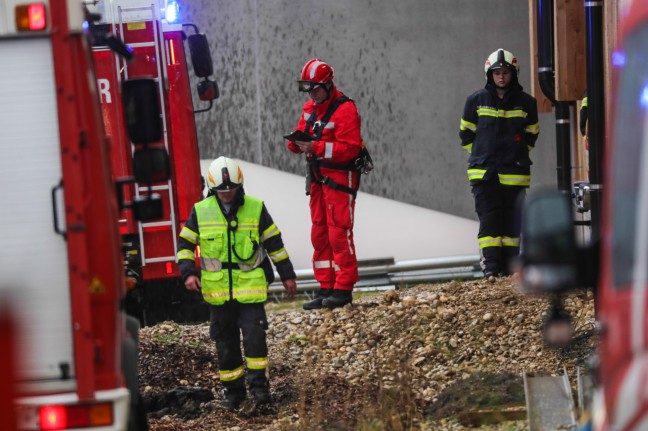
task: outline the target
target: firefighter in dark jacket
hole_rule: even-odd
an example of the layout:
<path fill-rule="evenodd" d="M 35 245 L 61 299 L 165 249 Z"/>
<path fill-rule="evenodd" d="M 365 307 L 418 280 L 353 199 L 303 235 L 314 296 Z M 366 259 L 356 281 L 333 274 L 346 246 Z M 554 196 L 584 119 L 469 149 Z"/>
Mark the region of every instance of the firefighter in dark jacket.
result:
<path fill-rule="evenodd" d="M 510 275 L 510 260 L 519 254 L 520 228 L 516 215 L 516 207 L 524 197 L 530 184 L 530 150 L 534 148 L 539 132 L 537 105 L 535 98 L 524 92 L 518 81 L 519 67 L 516 57 L 506 50 L 498 49 L 489 56 L 485 63 L 486 86 L 467 97 L 460 125 L 461 146 L 470 154 L 467 171 L 479 221 L 478 241 L 484 275 L 489 278 L 501 275 Z"/>
<path fill-rule="evenodd" d="M 266 341 L 267 320 L 264 305 L 267 298 L 267 286 L 275 279 L 270 259 L 274 264 L 289 295 L 293 296 L 296 290 L 295 273 L 287 252 L 284 247 L 280 231 L 261 200 L 245 194 L 243 188 L 243 172 L 234 160 L 219 156 L 208 168 L 207 182 L 210 192 L 206 198 L 195 205 L 179 236 L 177 259 L 186 289 L 201 292 L 210 309 L 210 338 L 215 341 L 218 355 L 221 382 L 225 390 L 226 406 L 235 411 L 246 398 L 245 376 L 256 405 L 271 402 L 268 378 L 268 349 Z M 195 267 L 196 249 L 200 245 L 200 271 Z M 244 363 L 240 347 L 242 333 L 243 337 Z"/>

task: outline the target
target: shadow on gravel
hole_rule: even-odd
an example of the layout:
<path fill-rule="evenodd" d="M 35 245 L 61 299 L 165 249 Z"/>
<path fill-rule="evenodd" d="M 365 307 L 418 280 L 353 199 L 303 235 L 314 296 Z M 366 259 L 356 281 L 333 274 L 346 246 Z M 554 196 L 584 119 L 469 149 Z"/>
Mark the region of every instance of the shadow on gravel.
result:
<path fill-rule="evenodd" d="M 204 411 L 203 404 L 215 399 L 211 390 L 198 387 L 185 387 L 178 387 L 166 392 L 155 393 L 149 396 L 145 397 L 145 410 L 150 413 L 151 417 L 160 417 L 171 414 L 180 414 L 184 419 L 199 417 Z"/>
<path fill-rule="evenodd" d="M 467 379 L 456 381 L 439 394 L 436 401 L 424 410 L 427 418 L 438 419 L 455 417 L 473 410 L 498 407 L 512 404 L 525 402 L 524 384 L 521 376 L 509 373 L 499 374 L 476 372 Z"/>

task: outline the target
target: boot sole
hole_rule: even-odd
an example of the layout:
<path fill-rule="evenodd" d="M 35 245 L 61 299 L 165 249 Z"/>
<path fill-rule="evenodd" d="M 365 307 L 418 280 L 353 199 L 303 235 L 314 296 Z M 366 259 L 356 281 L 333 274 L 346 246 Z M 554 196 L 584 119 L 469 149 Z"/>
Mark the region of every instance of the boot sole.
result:
<path fill-rule="evenodd" d="M 331 309 L 344 307 L 345 305 L 350 304 L 353 302 L 351 301 L 347 302 L 335 304 L 325 303 L 322 304 L 322 308 L 324 308 Z"/>
<path fill-rule="evenodd" d="M 314 303 L 317 300 L 310 301 L 306 303 L 304 303 L 302 307 L 304 310 L 308 310 L 319 309 L 323 308 L 323 303 L 324 299 L 320 299 L 318 302 Z"/>

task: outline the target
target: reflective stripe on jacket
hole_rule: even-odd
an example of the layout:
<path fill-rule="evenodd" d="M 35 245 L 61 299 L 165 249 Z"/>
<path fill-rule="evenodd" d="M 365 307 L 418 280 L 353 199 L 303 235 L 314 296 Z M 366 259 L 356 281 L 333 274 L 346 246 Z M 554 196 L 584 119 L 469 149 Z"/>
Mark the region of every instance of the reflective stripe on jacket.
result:
<path fill-rule="evenodd" d="M 195 205 L 201 251 L 201 277 L 203 298 L 210 304 L 221 305 L 232 298 L 242 303 L 253 303 L 264 302 L 267 298 L 267 282 L 263 269 L 258 266 L 265 256 L 265 251 L 260 243 L 259 225 L 263 201 L 249 196 L 245 196 L 245 204 L 238 208 L 236 223 L 228 230 L 228 222 L 215 199 L 205 199 Z"/>

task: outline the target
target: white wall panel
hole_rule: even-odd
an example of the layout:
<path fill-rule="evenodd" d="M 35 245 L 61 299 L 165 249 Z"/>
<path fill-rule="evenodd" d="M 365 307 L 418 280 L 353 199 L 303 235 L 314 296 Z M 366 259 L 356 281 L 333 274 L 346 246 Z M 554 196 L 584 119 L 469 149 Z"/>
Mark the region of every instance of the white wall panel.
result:
<path fill-rule="evenodd" d="M 0 224 L 3 234 L 0 261 L 0 289 L 9 290 L 16 306 L 14 310 L 21 322 L 19 341 L 22 352 L 20 371 L 41 379 L 57 378 L 60 374 L 59 364 L 68 363 L 73 371 L 68 264 L 65 239 L 54 231 L 53 211 L 51 191 L 61 180 L 61 162 L 54 76 L 50 41 L 46 38 L 30 39 L 0 40 L 0 56 L 2 63 L 0 70 L 0 202 Z M 63 206 L 63 195 L 59 194 L 59 209 Z M 64 230 L 63 220 L 59 215 L 59 224 Z"/>

